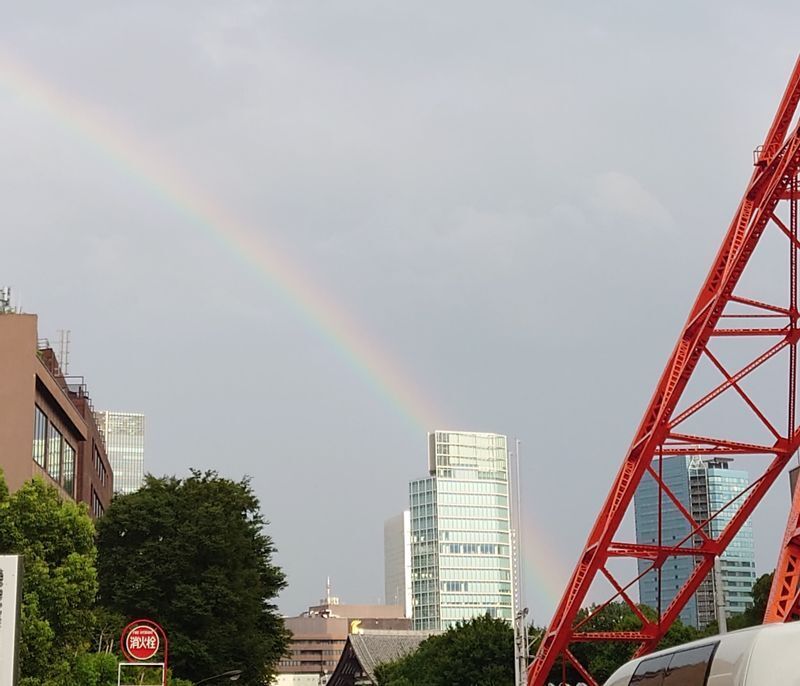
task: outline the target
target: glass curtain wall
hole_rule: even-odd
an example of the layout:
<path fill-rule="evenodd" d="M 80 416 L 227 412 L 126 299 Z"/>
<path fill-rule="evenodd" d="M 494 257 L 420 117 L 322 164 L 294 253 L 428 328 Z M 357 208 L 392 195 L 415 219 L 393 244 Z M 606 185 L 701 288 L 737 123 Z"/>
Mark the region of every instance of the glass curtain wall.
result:
<path fill-rule="evenodd" d="M 510 528 L 507 438 L 496 434 L 436 431 L 429 436 L 429 467 L 432 477 L 410 483 L 412 547 L 412 577 L 415 629 L 445 629 L 459 621 L 485 614 L 508 620 L 512 619 Z"/>

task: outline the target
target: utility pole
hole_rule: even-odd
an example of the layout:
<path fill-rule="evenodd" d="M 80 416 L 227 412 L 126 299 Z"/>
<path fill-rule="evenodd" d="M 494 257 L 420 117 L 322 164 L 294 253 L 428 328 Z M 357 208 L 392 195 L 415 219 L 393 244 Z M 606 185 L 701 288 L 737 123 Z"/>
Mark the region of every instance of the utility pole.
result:
<path fill-rule="evenodd" d="M 719 633 L 723 634 L 727 633 L 727 623 L 726 610 L 722 577 L 720 557 L 718 555 L 714 560 L 714 566 L 713 570 L 714 578 L 715 602 Z"/>
<path fill-rule="evenodd" d="M 515 442 L 514 469 L 509 471 L 514 476 L 509 492 L 511 504 L 512 524 L 511 536 L 513 601 L 514 654 L 515 676 L 515 686 L 527 686 L 527 672 L 529 661 L 529 643 L 526 622 L 528 608 L 524 607 L 524 596 L 522 587 L 523 579 L 521 547 L 522 537 L 520 457 L 520 442 L 518 438 Z"/>
<path fill-rule="evenodd" d="M 527 633 L 526 618 L 528 614 L 528 608 L 523 608 L 515 613 L 514 622 L 514 642 L 515 664 L 515 686 L 526 686 L 527 682 L 527 672 L 529 660 L 529 643 Z"/>

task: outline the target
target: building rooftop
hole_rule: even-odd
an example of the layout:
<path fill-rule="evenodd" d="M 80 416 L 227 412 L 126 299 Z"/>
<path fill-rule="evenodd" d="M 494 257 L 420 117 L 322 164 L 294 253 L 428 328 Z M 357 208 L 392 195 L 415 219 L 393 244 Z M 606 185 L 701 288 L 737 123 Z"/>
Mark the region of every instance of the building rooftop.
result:
<path fill-rule="evenodd" d="M 338 664 L 329 681 L 327 686 L 352 686 L 356 683 L 364 683 L 363 679 L 369 679 L 369 683 L 376 684 L 375 671 L 378 665 L 396 660 L 414 652 L 423 641 L 430 636 L 432 632 L 422 631 L 381 631 L 377 630 L 349 635 L 346 645 Z"/>

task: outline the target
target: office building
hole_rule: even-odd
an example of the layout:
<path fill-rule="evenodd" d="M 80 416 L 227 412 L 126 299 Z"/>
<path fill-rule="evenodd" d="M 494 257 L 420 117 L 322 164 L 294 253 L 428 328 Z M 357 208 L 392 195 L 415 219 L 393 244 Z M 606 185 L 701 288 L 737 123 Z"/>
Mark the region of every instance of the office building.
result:
<path fill-rule="evenodd" d="M 696 456 L 666 456 L 661 467 L 662 479 L 685 509 L 699 523 L 706 521 L 749 486 L 749 477 L 746 471 L 733 469 L 731 458 L 702 459 Z M 727 616 L 740 613 L 752 605 L 752 587 L 756 580 L 752 525 L 747 521 L 720 558 L 720 575 Z M 669 558 L 662 567 L 659 587 L 659 574 L 655 572 L 646 573 L 639 581 L 640 602 L 655 608 L 666 608 L 691 574 L 696 562 L 695 557 L 680 555 Z M 658 513 L 659 488 L 652 476 L 646 474 L 634 496 L 636 541 L 645 545 L 659 542 Z M 682 610 L 680 617 L 684 624 L 701 628 L 716 619 L 715 578 L 711 573 Z M 693 535 L 690 522 L 667 496 L 662 493 L 662 524 L 660 540 L 662 544 L 693 545 L 697 543 L 698 534 Z M 740 498 L 714 517 L 705 527 L 705 533 L 717 538 L 741 505 Z M 640 575 L 647 570 L 650 562 L 643 560 L 638 562 Z M 659 472 L 657 459 L 653 464 L 654 471 Z"/>
<path fill-rule="evenodd" d="M 459 621 L 486 614 L 511 621 L 513 615 L 511 569 L 508 453 L 506 437 L 498 434 L 448 431 L 436 431 L 429 434 L 428 459 L 429 477 L 410 482 L 413 629 L 427 631 L 445 630 Z"/>
<path fill-rule="evenodd" d="M 106 454 L 104 443 L 94 420 L 92 403 L 84 379 L 63 374 L 56 354 L 47 340 L 38 338 L 38 321 L 36 316 L 0 309 L 0 446 L 0 464 L 8 487 L 12 493 L 36 475 L 58 490 L 62 496 L 87 504 L 92 517 L 101 516 L 110 503 L 113 491 L 113 473 Z"/>
<path fill-rule="evenodd" d="M 408 631 L 412 620 L 403 616 L 403 605 L 379 605 L 343 604 L 330 594 L 330 583 L 327 584 L 326 597 L 299 616 L 284 618 L 284 625 L 292 633 L 287 656 L 277 663 L 276 686 L 315 686 L 326 681 L 334 671 L 345 647 L 349 635 L 372 630 Z"/>
<path fill-rule="evenodd" d="M 136 491 L 142 486 L 144 477 L 145 417 L 141 413 L 101 411 L 96 413 L 97 423 L 104 437 L 108 455 L 114 474 L 114 483 L 115 493 L 126 494 Z"/>
<path fill-rule="evenodd" d="M 385 521 L 384 526 L 384 561 L 385 583 L 385 603 L 390 604 L 403 604 L 406 617 L 412 617 L 411 553 L 410 511 L 407 510 Z"/>

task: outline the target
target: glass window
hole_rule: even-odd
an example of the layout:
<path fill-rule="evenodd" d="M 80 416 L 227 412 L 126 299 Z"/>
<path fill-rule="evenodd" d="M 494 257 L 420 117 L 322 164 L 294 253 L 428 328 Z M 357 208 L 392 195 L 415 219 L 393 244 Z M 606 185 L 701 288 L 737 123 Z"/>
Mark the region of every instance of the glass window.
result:
<path fill-rule="evenodd" d="M 718 644 L 714 643 L 674 653 L 664 676 L 663 686 L 706 686 L 708 672 L 715 651 Z"/>
<path fill-rule="evenodd" d="M 44 468 L 46 459 L 46 447 L 47 429 L 48 421 L 46 416 L 38 406 L 35 406 L 34 432 L 32 457 L 35 462 Z"/>
<path fill-rule="evenodd" d="M 718 643 L 713 643 L 686 650 L 682 650 L 663 656 L 642 661 L 638 666 L 630 682 L 631 686 L 635 685 L 640 686 L 706 686 L 708 674 L 711 662 Z"/>
<path fill-rule="evenodd" d="M 638 665 L 629 683 L 631 686 L 635 685 L 640 686 L 662 686 L 664 675 L 664 671 L 669 662 L 671 655 L 667 655 L 644 660 Z"/>
<path fill-rule="evenodd" d="M 48 474 L 55 480 L 60 482 L 61 472 L 61 464 L 63 436 L 54 425 L 50 422 L 48 435 L 47 468 Z"/>
<path fill-rule="evenodd" d="M 75 463 L 75 450 L 68 442 L 64 441 L 63 450 L 63 487 L 69 495 L 74 497 L 74 485 Z"/>

